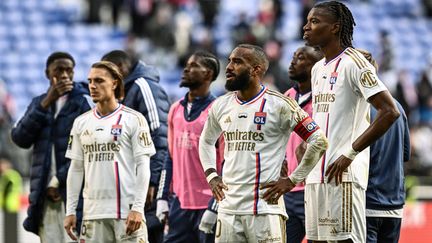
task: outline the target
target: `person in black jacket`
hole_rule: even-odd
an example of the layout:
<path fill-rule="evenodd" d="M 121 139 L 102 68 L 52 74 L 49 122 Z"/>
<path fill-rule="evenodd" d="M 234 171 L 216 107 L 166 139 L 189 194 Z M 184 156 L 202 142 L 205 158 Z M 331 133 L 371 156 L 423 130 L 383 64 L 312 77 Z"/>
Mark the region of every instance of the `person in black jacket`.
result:
<path fill-rule="evenodd" d="M 168 96 L 163 88 L 159 85 L 159 73 L 154 67 L 132 57 L 127 53 L 121 50 L 113 50 L 102 57 L 102 61 L 109 61 L 117 65 L 120 69 L 124 77 L 125 97 L 121 103 L 143 114 L 149 124 L 151 134 L 156 150 L 156 154 L 151 157 L 150 163 L 151 173 L 150 184 L 146 201 L 145 211 L 149 236 L 149 243 L 161 242 L 163 238 L 163 227 L 155 215 L 156 206 L 154 200 L 157 192 L 160 176 L 165 159 L 168 153 L 167 132 L 168 128 L 167 119 L 170 106 L 170 102 Z"/>
<path fill-rule="evenodd" d="M 75 61 L 70 54 L 63 52 L 54 52 L 48 58 L 46 64 L 46 77 L 51 81 L 47 92 L 33 99 L 24 115 L 14 127 L 11 132 L 12 140 L 19 146 L 23 148 L 33 147 L 30 188 L 28 216 L 23 223 L 25 229 L 40 236 L 42 243 L 59 242 L 69 241 L 62 226 L 65 215 L 64 208 L 66 197 L 66 186 L 67 172 L 71 161 L 65 157 L 70 130 L 76 117 L 89 110 L 94 106 L 89 95 L 87 84 L 73 81 Z M 79 222 L 82 211 L 78 207 L 77 212 Z"/>

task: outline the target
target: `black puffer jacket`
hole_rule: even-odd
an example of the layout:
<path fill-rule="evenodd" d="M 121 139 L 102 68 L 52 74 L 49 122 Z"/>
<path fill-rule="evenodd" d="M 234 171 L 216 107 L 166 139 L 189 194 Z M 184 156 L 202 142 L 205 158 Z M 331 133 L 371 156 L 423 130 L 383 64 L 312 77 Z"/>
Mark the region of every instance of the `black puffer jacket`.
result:
<path fill-rule="evenodd" d="M 59 181 L 59 189 L 63 202 L 66 202 L 66 183 L 70 160 L 64 157 L 67 147 L 69 134 L 75 118 L 90 109 L 93 104 L 90 100 L 87 84 L 75 82 L 73 90 L 69 94 L 66 102 L 60 111 L 56 118 L 54 118 L 55 111 L 53 106 L 46 110 L 43 109 L 40 104 L 46 94 L 34 98 L 23 116 L 11 131 L 12 140 L 20 147 L 25 148 L 33 147 L 30 188 L 28 216 L 23 223 L 25 230 L 38 234 L 40 225 L 43 217 L 43 210 L 46 197 L 46 190 L 49 180 L 51 165 L 51 156 L 53 145 L 55 149 L 56 171 L 56 176 Z M 79 223 L 82 215 L 82 202 L 77 209 L 77 220 Z"/>

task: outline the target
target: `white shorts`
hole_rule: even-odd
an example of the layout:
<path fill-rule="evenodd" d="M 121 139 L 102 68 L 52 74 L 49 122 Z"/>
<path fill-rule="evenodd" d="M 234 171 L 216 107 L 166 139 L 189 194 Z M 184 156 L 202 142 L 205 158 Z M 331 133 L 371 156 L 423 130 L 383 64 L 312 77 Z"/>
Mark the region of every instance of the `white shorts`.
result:
<path fill-rule="evenodd" d="M 145 222 L 143 221 L 139 229 L 130 235 L 126 235 L 126 228 L 125 219 L 98 219 L 96 220 L 84 220 L 82 224 L 80 238 L 80 242 L 90 243 L 111 242 L 134 243 L 148 243 L 147 228 Z"/>
<path fill-rule="evenodd" d="M 358 184 L 351 182 L 344 182 L 338 186 L 333 183 L 307 184 L 305 188 L 305 222 L 307 239 L 318 241 L 336 241 L 350 239 L 355 243 L 362 243 L 366 242 L 366 237 L 365 194 L 365 190 L 361 188 Z"/>
<path fill-rule="evenodd" d="M 63 222 L 65 218 L 65 212 L 64 205 L 63 201 L 53 202 L 46 198 L 45 201 L 44 210 L 42 223 L 39 229 L 39 234 L 41 243 L 50 243 L 52 242 L 67 243 L 78 242 L 71 239 L 63 227 Z"/>
<path fill-rule="evenodd" d="M 215 237 L 215 243 L 239 243 L 243 242 L 254 243 L 262 242 L 285 243 L 286 241 L 285 218 L 281 215 L 274 214 L 252 215 L 238 215 L 219 213 L 218 214 Z"/>

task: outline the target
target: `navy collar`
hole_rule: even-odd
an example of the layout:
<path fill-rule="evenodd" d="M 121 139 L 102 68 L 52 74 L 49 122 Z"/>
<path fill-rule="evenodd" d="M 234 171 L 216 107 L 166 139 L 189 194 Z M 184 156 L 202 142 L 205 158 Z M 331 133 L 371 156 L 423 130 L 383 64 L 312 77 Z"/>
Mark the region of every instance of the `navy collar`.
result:
<path fill-rule="evenodd" d="M 199 97 L 195 97 L 192 102 L 192 106 L 189 115 L 187 111 L 188 97 L 189 91 L 180 102 L 180 103 L 184 108 L 184 116 L 185 120 L 190 121 L 192 121 L 199 117 L 202 111 L 206 109 L 210 103 L 214 101 L 216 98 L 213 94 L 209 93 L 208 94 L 207 96 Z"/>

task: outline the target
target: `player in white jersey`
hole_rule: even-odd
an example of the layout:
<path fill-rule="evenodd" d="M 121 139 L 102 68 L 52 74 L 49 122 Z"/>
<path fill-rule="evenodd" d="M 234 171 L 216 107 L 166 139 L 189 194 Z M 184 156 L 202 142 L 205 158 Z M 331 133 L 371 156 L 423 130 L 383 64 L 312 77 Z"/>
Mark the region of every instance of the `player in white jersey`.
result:
<path fill-rule="evenodd" d="M 324 55 L 324 59 L 315 64 L 312 70 L 313 117 L 318 124 L 325 132 L 329 140 L 329 147 L 321 160 L 309 175 L 306 181 L 305 197 L 306 219 L 306 234 L 310 240 L 319 241 L 365 242 L 366 238 L 365 207 L 365 191 L 368 178 L 369 156 L 369 145 L 383 135 L 400 114 L 386 88 L 377 76 L 374 68 L 363 55 L 352 47 L 352 40 L 354 20 L 350 11 L 344 4 L 334 1 L 316 4 L 309 13 L 304 30 L 304 38 L 308 45 L 320 47 Z M 376 118 L 371 124 L 369 116 L 369 102 L 379 111 Z"/>
<path fill-rule="evenodd" d="M 317 162 L 327 147 L 327 140 L 319 128 L 306 112 L 301 109 L 294 100 L 268 89 L 259 82 L 268 68 L 268 60 L 261 48 L 253 45 L 242 44 L 235 48 L 229 58 L 229 62 L 226 71 L 227 81 L 225 86 L 230 92 L 215 101 L 209 112 L 208 118 L 201 136 L 199 150 L 201 162 L 214 196 L 219 202 L 218 217 L 216 229 L 216 242 L 285 242 L 285 223 L 286 215 L 283 200 L 280 196 L 291 189 L 298 183 L 302 181 Z M 288 138 L 293 131 L 300 135 L 309 144 L 299 168 L 289 177 L 279 178 Z M 223 178 L 216 173 L 215 143 L 222 133 L 225 139 Z"/>
<path fill-rule="evenodd" d="M 155 152 L 146 119 L 139 113 L 117 102 L 123 97 L 123 90 L 122 77 L 117 67 L 113 63 L 102 61 L 92 65 L 88 78 L 91 97 L 96 104 L 95 108 L 77 118 L 74 122 L 66 156 L 72 160 L 67 180 L 67 206 L 64 226 L 67 232 L 71 237 L 76 238 L 71 231 L 75 224 L 75 209 L 77 205 L 79 193 L 84 180 L 84 187 L 83 192 L 84 204 L 83 221 L 80 238 L 84 242 L 147 242 L 147 231 L 143 215 L 144 206 L 150 178 L 150 158 Z"/>

